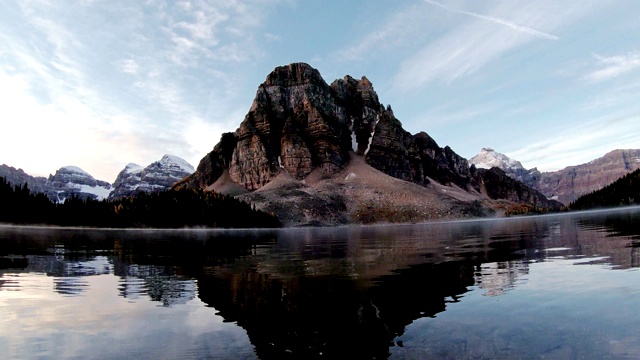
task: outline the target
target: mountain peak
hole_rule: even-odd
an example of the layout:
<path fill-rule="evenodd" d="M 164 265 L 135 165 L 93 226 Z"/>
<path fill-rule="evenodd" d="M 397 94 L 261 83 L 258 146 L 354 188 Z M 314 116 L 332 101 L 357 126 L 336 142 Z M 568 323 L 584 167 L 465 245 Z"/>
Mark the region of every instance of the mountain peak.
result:
<path fill-rule="evenodd" d="M 76 166 L 63 166 L 57 171 L 62 171 L 84 175 L 93 178 L 91 175 L 82 169 Z"/>
<path fill-rule="evenodd" d="M 322 78 L 318 70 L 306 63 L 298 62 L 299 63 L 294 63 L 283 66 L 276 67 L 267 77 L 264 84 L 266 86 L 287 86 L 302 85 L 312 83 L 322 83 L 326 84 Z"/>
<path fill-rule="evenodd" d="M 48 178 L 44 186 L 44 193 L 53 201 L 59 203 L 63 203 L 69 198 L 76 196 L 83 199 L 89 198 L 99 200 L 106 199 L 112 189 L 111 184 L 105 181 L 97 180 L 91 175 L 82 169 L 76 166 L 63 166 Z"/>
<path fill-rule="evenodd" d="M 190 164 L 185 160 L 177 156 L 172 155 L 168 154 L 166 154 L 161 158 L 160 162 L 164 164 L 171 164 L 171 163 L 176 165 L 186 172 L 193 173 L 195 170 L 191 164 Z"/>
<path fill-rule="evenodd" d="M 119 173 L 113 184 L 114 189 L 109 196 L 110 199 L 115 199 L 136 194 L 140 192 L 144 192 L 149 193 L 162 191 L 168 189 L 176 182 L 192 174 L 195 170 L 192 165 L 183 159 L 175 155 L 165 154 L 160 160 L 153 162 L 145 167 L 132 163 L 127 164 L 125 168 Z"/>
<path fill-rule="evenodd" d="M 504 171 L 508 173 L 512 170 L 524 170 L 524 168 L 520 162 L 512 159 L 505 155 L 494 150 L 494 149 L 487 147 L 483 147 L 480 152 L 475 156 L 469 159 L 469 164 L 473 164 L 477 168 L 482 168 L 489 169 L 493 167 L 497 167 Z"/>

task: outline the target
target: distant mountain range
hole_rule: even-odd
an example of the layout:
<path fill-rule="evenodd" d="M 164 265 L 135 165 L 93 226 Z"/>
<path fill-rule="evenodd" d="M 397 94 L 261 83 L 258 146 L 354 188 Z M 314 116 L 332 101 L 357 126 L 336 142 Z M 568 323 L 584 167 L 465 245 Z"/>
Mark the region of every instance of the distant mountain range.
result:
<path fill-rule="evenodd" d="M 61 203 L 74 195 L 82 199 L 90 198 L 98 200 L 107 199 L 116 199 L 121 197 L 133 195 L 139 192 L 157 192 L 168 189 L 176 182 L 193 173 L 194 169 L 188 162 L 176 156 L 164 155 L 161 159 L 145 167 L 130 163 L 119 173 L 113 185 L 105 181 L 97 180 L 87 172 L 76 166 L 64 166 L 48 177 L 34 177 L 27 174 L 21 169 L 17 169 L 3 164 L 0 168 L 0 177 L 5 177 L 10 184 L 17 185 L 27 184 L 28 188 L 35 193 L 44 193 L 53 202 Z"/>
<path fill-rule="evenodd" d="M 562 203 L 568 205 L 583 195 L 605 187 L 623 176 L 640 168 L 640 149 L 621 149 L 612 151 L 599 158 L 593 160 L 584 164 L 569 166 L 561 170 L 550 172 L 539 172 L 537 168 L 525 169 L 520 162 L 512 159 L 490 148 L 483 148 L 480 153 L 470 159 L 469 163 L 478 168 L 484 168 L 497 167 L 504 171 L 507 175 L 543 193 L 547 198 L 556 199 Z"/>
<path fill-rule="evenodd" d="M 259 86 L 248 113 L 235 132 L 225 133 L 210 153 L 203 157 L 196 169 L 182 159 L 169 155 L 145 167 L 130 163 L 119 173 L 113 184 L 97 180 L 81 169 L 71 166 L 63 167 L 47 179 L 30 177 L 21 170 L 2 165 L 0 174 L 16 185 L 26 183 L 33 191 L 44 192 L 52 201 L 61 202 L 72 196 L 100 199 L 115 199 L 143 192 L 156 192 L 173 187 L 211 190 L 233 196 L 252 204 L 255 209 L 275 214 L 285 226 L 333 225 L 359 223 L 418 222 L 434 219 L 454 219 L 538 212 L 559 211 L 580 195 L 596 190 L 640 167 L 640 150 L 616 150 L 586 164 L 571 166 L 556 172 L 541 172 L 536 169 L 525 169 L 521 163 L 486 147 L 468 161 L 447 146 L 441 147 L 425 132 L 411 134 L 405 130 L 389 105 L 385 106 L 380 102 L 371 82 L 364 76 L 358 80 L 348 75 L 327 85 L 316 69 L 305 63 L 295 63 L 275 68 Z"/>

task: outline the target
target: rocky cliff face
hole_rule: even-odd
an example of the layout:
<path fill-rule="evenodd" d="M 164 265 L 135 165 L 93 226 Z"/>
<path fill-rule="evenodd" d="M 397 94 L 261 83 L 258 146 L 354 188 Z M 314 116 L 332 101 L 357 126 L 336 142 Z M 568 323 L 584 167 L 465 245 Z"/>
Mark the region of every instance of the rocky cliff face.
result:
<path fill-rule="evenodd" d="M 508 176 L 521 182 L 539 191 L 548 198 L 557 200 L 564 204 L 568 205 L 582 195 L 598 190 L 610 184 L 621 177 L 635 170 L 640 168 L 640 150 L 613 150 L 602 157 L 580 165 L 570 166 L 556 172 L 540 172 L 535 168 L 527 170 L 519 162 L 489 148 L 483 148 L 480 153 L 468 161 L 477 168 L 486 168 L 497 167 L 504 171 Z"/>
<path fill-rule="evenodd" d="M 9 184 L 16 186 L 16 185 L 21 186 L 26 183 L 29 189 L 33 193 L 40 193 L 44 192 L 44 187 L 47 180 L 45 177 L 34 177 L 26 173 L 22 169 L 18 169 L 4 164 L 0 166 L 0 177 L 5 177 Z"/>
<path fill-rule="evenodd" d="M 371 82 L 365 77 L 358 80 L 349 76 L 336 80 L 330 86 L 324 81 L 317 70 L 304 63 L 297 63 L 276 68 L 258 88 L 256 96 L 248 113 L 238 129 L 233 133 L 224 134 L 221 140 L 208 155 L 203 158 L 194 174 L 180 183 L 180 186 L 205 187 L 216 181 L 226 169 L 232 181 L 251 191 L 256 190 L 267 184 L 283 169 L 296 180 L 303 180 L 317 168 L 327 175 L 332 175 L 343 169 L 352 153 L 363 156 L 368 164 L 391 176 L 423 185 L 429 183 L 428 177 L 447 183 L 455 183 L 465 187 L 469 184 L 470 176 L 467 162 L 449 148 L 442 149 L 425 133 L 413 135 L 405 131 L 389 106 L 385 108 L 380 102 Z"/>
<path fill-rule="evenodd" d="M 560 210 L 562 204 L 556 201 L 547 199 L 547 197 L 537 190 L 526 185 L 520 181 L 514 179 L 498 167 L 493 167 L 489 169 L 480 168 L 476 170 L 480 183 L 480 190 L 488 195 L 491 199 L 498 200 L 498 199 L 507 200 L 517 203 L 530 205 L 536 208 L 543 208 L 556 211 Z"/>
<path fill-rule="evenodd" d="M 413 221 L 461 215 L 492 213 L 479 205 L 487 197 L 481 194 L 482 172 L 472 172 L 467 161 L 448 147 L 441 148 L 429 135 L 423 132 L 413 135 L 405 131 L 390 106 L 385 106 L 380 102 L 371 82 L 365 76 L 358 80 L 348 75 L 328 85 L 316 70 L 303 62 L 276 68 L 259 87 L 249 111 L 236 131 L 224 134 L 214 149 L 201 160 L 194 174 L 177 183 L 175 187 L 192 187 L 214 189 L 231 189 L 243 199 L 254 203 L 260 209 L 288 217 L 298 214 L 307 219 L 296 224 L 308 224 L 321 219 L 319 223 L 330 224 L 356 222 Z M 515 201 L 535 201 L 527 196 L 533 193 L 525 192 Z M 502 190 L 511 192 L 511 182 Z M 400 184 L 397 179 L 403 180 L 413 185 Z"/>
<path fill-rule="evenodd" d="M 113 185 L 114 189 L 109 195 L 109 199 L 116 199 L 137 194 L 139 192 L 158 192 L 168 189 L 178 181 L 190 175 L 195 171 L 193 167 L 184 160 L 176 156 L 168 155 L 164 155 L 160 160 L 152 163 L 146 167 L 131 163 L 126 166 L 118 175 Z"/>
<path fill-rule="evenodd" d="M 107 198 L 112 189 L 111 185 L 107 182 L 95 179 L 89 174 L 80 168 L 73 166 L 65 166 L 56 171 L 55 175 L 50 175 L 44 186 L 44 192 L 52 202 L 62 203 L 67 199 L 76 196 L 82 199 L 89 198 L 99 200 Z"/>
<path fill-rule="evenodd" d="M 640 168 L 640 149 L 630 149 L 622 150 L 618 149 L 610 152 L 601 157 L 584 164 L 574 166 L 570 166 L 555 172 L 543 172 L 540 179 L 534 186 L 549 197 L 556 198 L 561 202 L 568 205 L 582 195 L 598 190 L 610 184 L 621 177 Z"/>

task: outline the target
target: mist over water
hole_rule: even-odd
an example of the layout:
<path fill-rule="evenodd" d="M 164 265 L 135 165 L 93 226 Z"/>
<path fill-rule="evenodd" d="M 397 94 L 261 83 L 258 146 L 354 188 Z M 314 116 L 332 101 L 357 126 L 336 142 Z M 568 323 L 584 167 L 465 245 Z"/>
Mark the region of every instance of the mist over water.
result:
<path fill-rule="evenodd" d="M 268 230 L 109 230 L 49 228 L 0 227 L 0 358 L 187 358 L 262 359 L 315 358 L 640 358 L 640 314 L 636 311 L 640 300 L 640 208 L 628 208 L 613 211 L 434 224 Z"/>

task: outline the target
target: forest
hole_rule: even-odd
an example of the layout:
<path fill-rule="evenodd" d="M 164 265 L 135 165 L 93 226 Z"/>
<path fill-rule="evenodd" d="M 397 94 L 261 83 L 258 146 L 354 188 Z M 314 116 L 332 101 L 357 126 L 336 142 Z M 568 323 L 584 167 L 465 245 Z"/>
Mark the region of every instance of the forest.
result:
<path fill-rule="evenodd" d="M 3 176 L 0 180 L 0 223 L 94 227 L 125 228 L 172 228 L 195 227 L 226 228 L 266 228 L 281 227 L 280 222 L 274 214 L 257 210 L 249 204 L 222 194 L 193 189 L 171 190 L 151 194 L 143 193 L 114 201 L 71 198 L 60 204 L 53 203 L 43 193 L 31 193 L 26 184 L 19 186 L 10 184 Z"/>
<path fill-rule="evenodd" d="M 584 195 L 579 198 L 569 205 L 570 209 L 575 210 L 581 210 L 622 206 L 635 205 L 640 204 L 640 169 L 626 175 L 607 186 L 603 188 Z"/>

